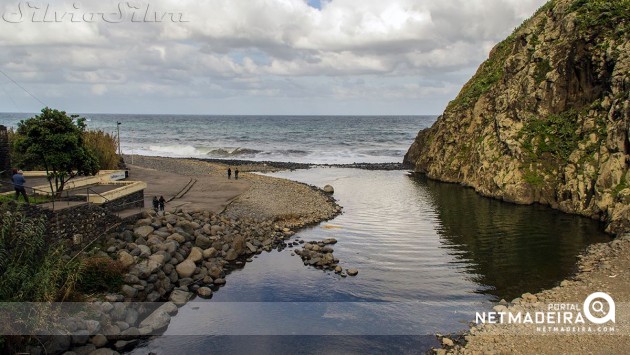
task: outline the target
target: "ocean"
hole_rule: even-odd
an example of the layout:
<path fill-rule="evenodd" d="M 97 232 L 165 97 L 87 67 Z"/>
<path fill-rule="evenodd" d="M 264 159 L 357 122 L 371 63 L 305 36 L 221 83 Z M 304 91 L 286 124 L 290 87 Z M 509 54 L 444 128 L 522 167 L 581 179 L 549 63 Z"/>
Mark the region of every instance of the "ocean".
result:
<path fill-rule="evenodd" d="M 121 148 L 124 154 L 132 154 L 153 156 L 240 159 L 262 161 L 284 161 L 321 164 L 380 163 L 400 162 L 420 129 L 428 127 L 436 120 L 436 116 L 224 116 L 159 115 L 79 114 L 87 119 L 88 128 L 117 134 L 117 122 L 121 122 L 120 129 Z M 15 128 L 19 121 L 35 114 L 0 113 L 0 124 Z"/>

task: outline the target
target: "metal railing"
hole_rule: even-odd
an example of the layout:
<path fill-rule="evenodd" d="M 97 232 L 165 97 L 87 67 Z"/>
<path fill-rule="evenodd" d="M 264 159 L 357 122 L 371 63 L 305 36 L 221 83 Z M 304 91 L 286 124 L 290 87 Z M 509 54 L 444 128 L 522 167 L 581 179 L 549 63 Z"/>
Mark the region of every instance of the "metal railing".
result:
<path fill-rule="evenodd" d="M 120 212 L 126 209 L 125 205 L 126 206 L 131 205 L 140 205 L 138 207 L 139 213 L 143 211 L 144 199 L 145 198 L 131 201 L 118 204 L 115 205 L 116 210 L 114 211 L 106 206 L 104 208 L 108 210 L 109 212 L 114 214 L 120 218 Z M 97 195 L 105 200 L 105 204 L 116 201 L 110 199 L 99 193 L 93 189 L 88 187 L 86 190 L 87 192 L 87 203 L 91 206 L 96 203 L 90 202 L 90 191 L 93 195 Z"/>
<path fill-rule="evenodd" d="M 90 203 L 90 192 L 92 192 L 92 194 L 100 196 L 102 198 L 107 202 L 111 202 L 111 200 L 99 193 L 94 190 L 90 187 L 88 187 L 86 188 L 87 198 L 87 202 Z"/>
<path fill-rule="evenodd" d="M 34 199 L 38 196 L 46 196 L 51 198 L 51 201 L 53 209 L 54 210 L 55 203 L 56 199 L 56 194 L 53 193 L 49 191 L 38 189 L 33 187 L 25 186 L 19 186 L 24 188 L 27 193 L 25 194 L 28 196 L 33 198 Z M 6 181 L 1 181 L 0 179 L 0 185 L 6 185 L 11 186 L 14 188 L 19 185 L 17 185 L 12 182 Z M 8 193 L 11 191 L 6 191 L 7 195 L 7 196 L 11 196 Z M 31 192 L 30 196 L 28 193 L 29 189 Z"/>
<path fill-rule="evenodd" d="M 33 199 L 33 201 L 29 201 L 29 203 L 34 202 L 37 196 L 45 196 L 50 198 L 51 210 L 55 212 L 55 206 L 60 204 L 61 202 L 66 201 L 69 207 L 73 201 L 71 191 L 75 191 L 78 189 L 73 189 L 65 190 L 60 193 L 53 193 L 49 191 L 35 188 L 27 186 L 23 186 L 27 193 L 29 200 Z M 127 206 L 138 206 L 139 213 L 144 209 L 144 198 L 117 204 L 115 207 L 116 211 L 112 211 L 112 208 L 105 208 L 120 218 L 120 211 L 127 209 Z M 85 202 L 90 206 L 94 204 L 94 203 L 90 201 L 90 195 L 97 195 L 103 199 L 107 204 L 115 201 L 94 190 L 93 188 L 89 187 L 86 190 L 86 198 Z M 17 185 L 12 182 L 0 180 L 0 185 L 15 187 Z M 6 191 L 7 196 L 13 196 L 7 193 L 12 191 Z"/>

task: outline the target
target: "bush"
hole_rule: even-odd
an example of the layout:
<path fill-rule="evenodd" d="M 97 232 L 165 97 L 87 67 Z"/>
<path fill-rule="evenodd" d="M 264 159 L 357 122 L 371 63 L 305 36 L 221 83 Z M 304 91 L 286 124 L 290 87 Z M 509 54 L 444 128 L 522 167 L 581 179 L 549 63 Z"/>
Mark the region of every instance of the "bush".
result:
<path fill-rule="evenodd" d="M 83 270 L 80 283 L 77 285 L 77 289 L 82 292 L 88 293 L 103 292 L 117 292 L 123 283 L 124 267 L 120 262 L 107 257 L 91 257 L 83 260 Z"/>
<path fill-rule="evenodd" d="M 83 135 L 84 142 L 86 146 L 97 158 L 100 169 L 105 170 L 112 170 L 118 168 L 119 159 L 117 152 L 116 138 L 111 134 L 106 133 L 100 130 L 96 131 L 86 131 Z"/>
<path fill-rule="evenodd" d="M 65 249 L 61 243 L 51 245 L 46 239 L 46 227 L 44 219 L 30 219 L 18 212 L 12 212 L 0 210 L 1 217 L 0 232 L 0 301 L 7 302 L 45 302 L 62 301 L 71 295 L 80 276 L 81 265 L 77 262 L 69 262 L 64 258 Z"/>

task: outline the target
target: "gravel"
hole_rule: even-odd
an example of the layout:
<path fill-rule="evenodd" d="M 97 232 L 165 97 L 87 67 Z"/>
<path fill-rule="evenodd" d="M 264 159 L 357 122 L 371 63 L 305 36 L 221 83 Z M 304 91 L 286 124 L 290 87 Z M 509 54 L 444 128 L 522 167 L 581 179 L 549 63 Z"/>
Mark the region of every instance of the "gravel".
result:
<path fill-rule="evenodd" d="M 607 323 L 616 329 L 613 333 L 590 334 L 586 333 L 541 333 L 533 324 L 488 324 L 473 326 L 465 337 L 467 343 L 463 346 L 459 345 L 449 349 L 449 353 L 460 354 L 490 353 L 531 354 L 587 353 L 598 354 L 609 354 L 623 352 L 630 348 L 630 277 L 630 233 L 609 242 L 592 245 L 580 258 L 578 265 L 579 272 L 571 279 L 562 281 L 557 287 L 534 294 L 527 293 L 510 303 L 503 302 L 510 313 L 525 312 L 548 312 L 550 304 L 577 304 L 582 310 L 582 305 L 587 296 L 595 292 L 606 292 L 612 297 L 616 305 L 616 323 Z M 586 319 L 586 326 L 597 328 Z"/>

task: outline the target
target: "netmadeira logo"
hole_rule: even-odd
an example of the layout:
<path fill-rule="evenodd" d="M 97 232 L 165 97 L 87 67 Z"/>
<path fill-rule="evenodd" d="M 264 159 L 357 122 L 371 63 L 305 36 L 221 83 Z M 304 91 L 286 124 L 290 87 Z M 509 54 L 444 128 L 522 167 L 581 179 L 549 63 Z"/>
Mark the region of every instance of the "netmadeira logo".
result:
<path fill-rule="evenodd" d="M 522 324 L 535 326 L 537 332 L 548 333 L 611 333 L 615 331 L 616 313 L 616 308 L 614 300 L 609 294 L 602 292 L 595 292 L 586 297 L 582 304 L 572 303 L 556 303 L 548 304 L 546 311 L 520 311 L 508 309 L 501 311 L 476 313 L 476 324 Z"/>

